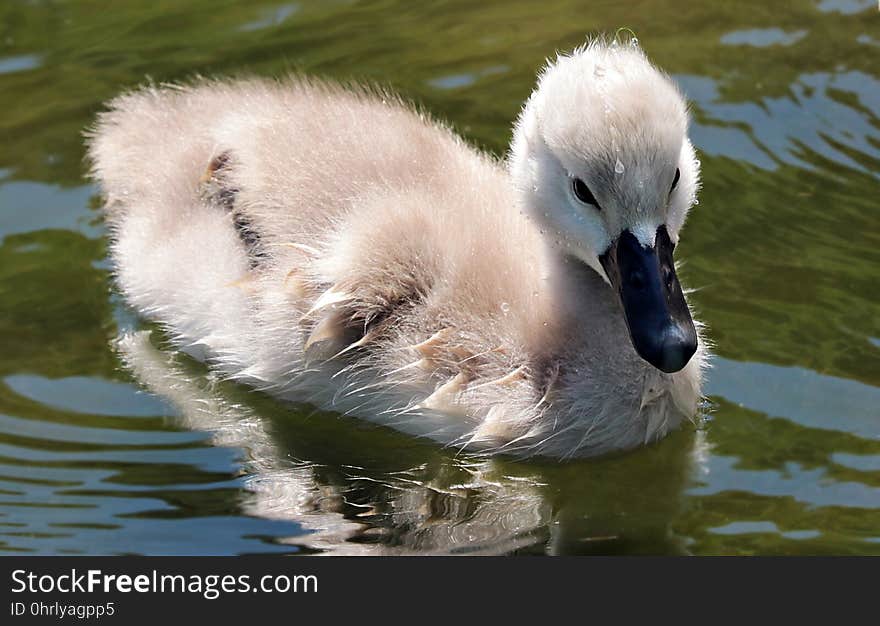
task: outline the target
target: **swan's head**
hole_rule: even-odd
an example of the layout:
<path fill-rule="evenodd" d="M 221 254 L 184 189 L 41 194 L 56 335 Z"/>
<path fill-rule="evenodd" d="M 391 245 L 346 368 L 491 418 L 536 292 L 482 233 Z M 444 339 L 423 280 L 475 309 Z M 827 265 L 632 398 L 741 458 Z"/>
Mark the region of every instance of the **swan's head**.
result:
<path fill-rule="evenodd" d="M 672 252 L 698 187 L 699 165 L 687 136 L 688 115 L 685 100 L 668 77 L 653 66 L 637 45 L 595 42 L 567 56 L 560 56 L 541 73 L 538 85 L 523 109 L 515 129 L 510 158 L 511 173 L 527 210 L 537 220 L 549 241 L 565 254 L 576 257 L 596 271 L 618 294 L 635 349 L 641 357 L 665 373 L 683 369 L 697 348 L 697 335 L 673 265 Z"/>

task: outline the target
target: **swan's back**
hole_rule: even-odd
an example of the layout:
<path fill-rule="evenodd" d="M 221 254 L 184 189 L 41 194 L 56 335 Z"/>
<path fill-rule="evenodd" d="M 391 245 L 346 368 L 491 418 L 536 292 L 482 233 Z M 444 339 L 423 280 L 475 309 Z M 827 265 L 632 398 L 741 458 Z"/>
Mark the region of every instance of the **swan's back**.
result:
<path fill-rule="evenodd" d="M 255 79 L 230 83 L 206 82 L 187 87 L 146 88 L 114 99 L 110 111 L 101 115 L 91 148 L 96 174 L 108 188 L 147 197 L 159 194 L 165 199 L 179 200 L 183 194 L 193 194 L 208 165 L 204 158 L 232 153 L 236 181 L 241 187 L 241 202 L 259 211 L 259 205 L 272 206 L 270 218 L 279 218 L 276 207 L 290 205 L 292 198 L 309 198 L 309 203 L 298 203 L 296 217 L 327 221 L 344 208 L 342 200 L 363 192 L 365 186 L 387 185 L 398 188 L 431 179 L 437 171 L 455 166 L 464 154 L 479 159 L 478 155 L 461 150 L 461 141 L 444 127 L 419 114 L 392 95 L 366 89 L 348 90 L 335 85 L 303 80 L 275 81 Z M 464 172 L 475 164 L 467 162 Z"/>

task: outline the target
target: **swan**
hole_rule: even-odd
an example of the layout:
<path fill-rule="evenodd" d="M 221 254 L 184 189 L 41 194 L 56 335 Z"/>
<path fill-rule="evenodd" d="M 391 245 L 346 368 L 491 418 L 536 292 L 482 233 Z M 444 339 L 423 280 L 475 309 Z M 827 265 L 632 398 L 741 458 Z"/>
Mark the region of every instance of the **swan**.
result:
<path fill-rule="evenodd" d="M 161 324 L 176 347 L 211 366 L 222 375 L 284 399 L 355 416 L 476 453 L 572 458 L 624 450 L 655 441 L 696 414 L 708 352 L 676 274 L 672 254 L 699 186 L 699 163 L 687 135 L 688 105 L 671 79 L 652 64 L 638 45 L 597 39 L 547 62 L 515 123 L 509 154 L 504 161 L 472 148 L 451 129 L 390 92 L 370 87 L 347 87 L 307 78 L 199 80 L 187 85 L 150 85 L 114 98 L 86 135 L 92 176 L 102 193 L 116 282 L 129 303 L 144 316 Z"/>

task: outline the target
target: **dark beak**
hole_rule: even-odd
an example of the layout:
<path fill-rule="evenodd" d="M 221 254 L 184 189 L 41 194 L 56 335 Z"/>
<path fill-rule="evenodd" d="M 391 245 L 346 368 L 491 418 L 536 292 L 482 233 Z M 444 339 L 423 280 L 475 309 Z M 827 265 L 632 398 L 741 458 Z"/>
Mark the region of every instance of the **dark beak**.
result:
<path fill-rule="evenodd" d="M 672 255 L 674 246 L 664 225 L 657 230 L 654 247 L 645 248 L 631 232 L 625 230 L 599 259 L 619 297 L 625 316 L 632 343 L 637 353 L 646 361 L 663 372 L 672 373 L 681 370 L 688 362 L 697 348 L 696 330 L 675 272 Z"/>

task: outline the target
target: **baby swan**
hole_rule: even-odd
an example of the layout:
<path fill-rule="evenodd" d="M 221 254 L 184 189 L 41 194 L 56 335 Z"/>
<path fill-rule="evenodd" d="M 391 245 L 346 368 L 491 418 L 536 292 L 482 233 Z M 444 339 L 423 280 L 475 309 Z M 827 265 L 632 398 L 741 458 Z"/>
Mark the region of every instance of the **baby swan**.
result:
<path fill-rule="evenodd" d="M 686 103 L 669 78 L 655 68 L 638 47 L 596 41 L 548 64 L 517 120 L 509 158 L 505 164 L 468 146 L 449 129 L 387 94 L 307 80 L 208 82 L 182 87 L 150 87 L 116 98 L 88 137 L 93 174 L 103 189 L 118 283 L 131 304 L 145 315 L 162 323 L 182 350 L 206 360 L 224 375 L 281 397 L 355 415 L 449 445 L 479 451 L 568 458 L 630 448 L 657 439 L 696 413 L 704 354 L 673 265 L 672 253 L 698 185 L 698 162 L 687 136 Z"/>

